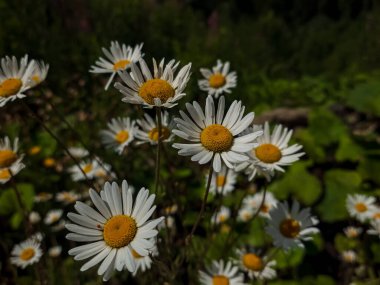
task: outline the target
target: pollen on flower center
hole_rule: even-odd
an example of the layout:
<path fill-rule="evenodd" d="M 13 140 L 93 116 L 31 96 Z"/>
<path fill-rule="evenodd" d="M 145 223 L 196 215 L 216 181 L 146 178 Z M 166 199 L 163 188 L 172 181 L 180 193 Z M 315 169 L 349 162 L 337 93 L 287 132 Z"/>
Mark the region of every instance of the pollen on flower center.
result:
<path fill-rule="evenodd" d="M 3 168 L 5 169 L 0 169 L 0 179 L 7 179 L 11 178 L 11 174 L 8 168 Z"/>
<path fill-rule="evenodd" d="M 260 160 L 265 163 L 274 163 L 280 160 L 282 156 L 280 149 L 276 146 L 272 144 L 263 144 L 254 149 L 256 157 Z"/>
<path fill-rule="evenodd" d="M 17 160 L 17 156 L 16 153 L 11 150 L 7 149 L 3 149 L 5 150 L 0 150 L 0 168 L 5 168 L 9 167 Z"/>
<path fill-rule="evenodd" d="M 35 83 L 39 83 L 41 80 L 39 76 L 37 75 L 33 75 L 31 78 Z"/>
<path fill-rule="evenodd" d="M 209 83 L 211 87 L 215 88 L 219 88 L 225 85 L 226 84 L 226 80 L 225 76 L 219 73 L 218 73 L 211 75 L 209 79 Z"/>
<path fill-rule="evenodd" d="M 8 97 L 14 95 L 18 93 L 22 86 L 22 82 L 20 79 L 16 78 L 10 78 L 8 79 L 7 79 L 0 84 L 0 97 Z"/>
<path fill-rule="evenodd" d="M 153 140 L 154 141 L 158 141 L 158 136 L 159 138 L 158 131 L 158 127 L 157 129 L 156 127 L 149 131 L 148 135 L 149 139 Z M 165 140 L 169 138 L 170 134 L 170 130 L 169 129 L 165 127 L 161 127 L 161 140 Z"/>
<path fill-rule="evenodd" d="M 83 168 L 83 172 L 87 174 L 88 173 L 91 171 L 92 171 L 93 167 L 91 163 L 90 164 L 86 164 Z"/>
<path fill-rule="evenodd" d="M 260 211 L 264 213 L 268 213 L 270 209 L 270 207 L 266 204 L 265 203 L 261 206 Z"/>
<path fill-rule="evenodd" d="M 32 248 L 27 248 L 23 250 L 20 255 L 20 259 L 24 260 L 22 261 L 27 261 L 34 257 L 35 253 L 35 250 Z"/>
<path fill-rule="evenodd" d="M 144 257 L 139 254 L 133 249 L 132 250 L 132 254 L 134 258 L 138 259 Z"/>
<path fill-rule="evenodd" d="M 129 216 L 125 215 L 118 215 L 111 218 L 105 223 L 104 228 L 103 234 L 104 240 L 109 247 L 116 248 L 120 248 L 125 246 L 129 244 L 134 238 L 137 232 L 137 225 L 134 219 Z"/>
<path fill-rule="evenodd" d="M 221 175 L 222 176 L 217 176 L 216 183 L 218 187 L 223 187 L 226 183 L 226 177 Z"/>
<path fill-rule="evenodd" d="M 229 279 L 223 275 L 216 275 L 212 277 L 212 285 L 229 285 Z"/>
<path fill-rule="evenodd" d="M 231 147 L 233 143 L 233 136 L 229 130 L 225 127 L 221 125 L 217 124 L 213 124 L 203 129 L 200 135 L 200 140 L 203 146 L 208 150 L 214 152 L 221 152 L 228 151 Z"/>
<path fill-rule="evenodd" d="M 121 60 L 117 62 L 113 65 L 113 69 L 116 71 L 120 70 L 124 70 L 129 63 L 130 65 L 130 61 L 125 59 L 126 60 Z"/>
<path fill-rule="evenodd" d="M 243 258 L 243 263 L 245 267 L 251 270 L 256 271 L 260 271 L 263 269 L 264 265 L 264 264 L 261 258 L 255 254 L 251 253 L 246 253 L 248 254 L 244 254 L 242 260 Z"/>
<path fill-rule="evenodd" d="M 126 130 L 122 130 L 118 132 L 115 136 L 115 140 L 120 144 L 121 144 L 127 141 L 129 137 L 129 132 Z"/>
<path fill-rule="evenodd" d="M 358 203 L 355 205 L 355 209 L 359 212 L 361 213 L 367 211 L 367 206 L 363 203 Z"/>
<path fill-rule="evenodd" d="M 298 236 L 300 232 L 301 227 L 299 222 L 296 220 L 289 218 L 284 220 L 279 224 L 280 231 L 285 237 L 290 238 L 294 238 Z"/>
<path fill-rule="evenodd" d="M 167 100 L 175 95 L 175 92 L 173 88 L 167 81 L 160 79 L 152 79 L 147 81 L 140 87 L 139 91 L 139 95 L 143 100 L 149 104 L 153 105 L 154 103 L 154 99 L 160 99 L 162 103 L 165 103 Z"/>

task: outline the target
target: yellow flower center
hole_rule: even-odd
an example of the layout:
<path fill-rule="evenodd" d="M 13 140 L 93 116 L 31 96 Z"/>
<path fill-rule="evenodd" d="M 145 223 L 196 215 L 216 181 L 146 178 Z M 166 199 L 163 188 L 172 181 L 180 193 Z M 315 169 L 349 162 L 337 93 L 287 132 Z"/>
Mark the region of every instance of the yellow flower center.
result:
<path fill-rule="evenodd" d="M 39 153 L 41 151 L 41 147 L 39 146 L 34 146 L 29 149 L 29 154 L 31 155 L 35 155 Z"/>
<path fill-rule="evenodd" d="M 175 91 L 171 85 L 166 81 L 161 79 L 152 79 L 147 81 L 140 87 L 139 91 L 139 95 L 143 100 L 149 104 L 153 105 L 154 103 L 154 99 L 156 98 L 160 99 L 162 103 L 165 103 L 167 100 L 175 95 Z"/>
<path fill-rule="evenodd" d="M 52 158 L 45 158 L 43 162 L 44 166 L 48 168 L 53 167 L 55 164 L 56 163 L 54 159 Z"/>
<path fill-rule="evenodd" d="M 244 266 L 250 270 L 255 271 L 260 271 L 264 268 L 264 264 L 261 258 L 255 254 L 251 253 L 246 253 L 248 254 L 244 254 L 243 257 L 242 256 Z"/>
<path fill-rule="evenodd" d="M 279 226 L 281 234 L 288 238 L 294 238 L 298 236 L 300 232 L 301 227 L 299 222 L 293 219 L 289 218 L 282 221 Z"/>
<path fill-rule="evenodd" d="M 149 131 L 148 136 L 151 140 L 156 141 L 158 141 L 159 134 L 158 133 L 158 127 L 157 129 L 156 127 Z M 169 129 L 165 127 L 161 127 L 161 140 L 165 140 L 169 138 L 170 134 L 170 130 Z"/>
<path fill-rule="evenodd" d="M 91 171 L 92 171 L 93 167 L 94 166 L 90 163 L 88 164 L 86 164 L 83 168 L 83 172 L 87 174 L 88 173 Z"/>
<path fill-rule="evenodd" d="M 129 244 L 134 238 L 137 232 L 137 225 L 134 219 L 129 216 L 125 215 L 117 215 L 108 220 L 104 226 L 103 238 L 107 245 L 113 248 L 120 248 L 125 246 Z"/>
<path fill-rule="evenodd" d="M 230 283 L 229 284 L 229 279 L 223 275 L 215 275 L 214 277 L 213 275 L 212 281 L 212 285 L 229 285 Z"/>
<path fill-rule="evenodd" d="M 363 213 L 361 212 L 366 212 L 367 210 L 367 206 L 363 203 L 357 203 L 355 206 L 355 208 L 358 212 Z"/>
<path fill-rule="evenodd" d="M 219 187 L 223 187 L 226 183 L 226 177 L 221 175 L 222 176 L 217 176 L 216 183 L 218 188 Z"/>
<path fill-rule="evenodd" d="M 214 152 L 221 152 L 228 151 L 231 147 L 233 143 L 233 137 L 230 131 L 225 127 L 221 125 L 217 124 L 213 124 L 203 129 L 200 135 L 200 140 L 203 146 L 208 150 Z"/>
<path fill-rule="evenodd" d="M 116 71 L 120 70 L 124 70 L 129 63 L 130 65 L 130 61 L 125 59 L 126 60 L 121 60 L 117 62 L 113 65 L 113 69 Z"/>
<path fill-rule="evenodd" d="M 272 144 L 263 144 L 254 149 L 256 157 L 263 162 L 268 163 L 272 163 L 276 162 L 280 160 L 282 156 L 280 149 L 276 146 Z"/>
<path fill-rule="evenodd" d="M 261 206 L 260 211 L 264 213 L 268 213 L 270 209 L 270 207 L 266 204 L 265 203 Z"/>
<path fill-rule="evenodd" d="M 76 198 L 70 193 L 67 192 L 63 193 L 62 197 L 63 201 L 65 201 L 71 203 L 72 203 L 76 201 Z"/>
<path fill-rule="evenodd" d="M 225 85 L 226 84 L 226 80 L 225 76 L 219 73 L 217 73 L 212 75 L 211 75 L 209 79 L 209 85 L 213 88 L 219 88 Z"/>
<path fill-rule="evenodd" d="M 120 144 L 121 144 L 128 140 L 129 136 L 129 132 L 126 130 L 122 130 L 118 132 L 115 136 L 115 140 Z"/>
<path fill-rule="evenodd" d="M 38 75 L 34 75 L 30 78 L 36 83 L 39 83 L 40 81 L 40 77 Z"/>
<path fill-rule="evenodd" d="M 27 261 L 34 257 L 35 255 L 35 250 L 32 248 L 27 248 L 23 250 L 20 255 L 20 259 L 24 260 L 22 261 Z"/>
<path fill-rule="evenodd" d="M 140 255 L 133 249 L 132 250 L 132 254 L 135 259 L 138 259 L 144 257 Z"/>
<path fill-rule="evenodd" d="M 228 216 L 224 214 L 220 214 L 222 215 L 219 215 L 219 222 L 223 223 L 224 222 L 228 219 Z"/>
<path fill-rule="evenodd" d="M 373 215 L 373 219 L 380 219 L 380 212 L 378 212 Z"/>
<path fill-rule="evenodd" d="M 3 168 L 5 169 L 0 169 L 0 179 L 2 180 L 6 180 L 11 178 L 11 174 L 8 168 Z"/>
<path fill-rule="evenodd" d="M 16 78 L 10 78 L 8 79 L 7 79 L 0 84 L 0 97 L 8 97 L 14 95 L 18 93 L 22 86 L 22 82 L 20 79 Z"/>
<path fill-rule="evenodd" d="M 7 149 L 3 149 L 5 150 L 0 150 L 0 168 L 5 168 L 9 167 L 17 160 L 17 156 L 16 153 L 11 150 Z"/>

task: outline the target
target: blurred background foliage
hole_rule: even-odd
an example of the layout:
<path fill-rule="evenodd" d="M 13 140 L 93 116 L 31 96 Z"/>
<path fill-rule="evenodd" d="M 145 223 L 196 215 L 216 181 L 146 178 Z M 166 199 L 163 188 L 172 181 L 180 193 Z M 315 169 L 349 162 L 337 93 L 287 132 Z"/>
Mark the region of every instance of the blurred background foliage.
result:
<path fill-rule="evenodd" d="M 154 150 L 148 147 L 142 150 L 130 151 L 123 160 L 100 146 L 98 132 L 110 118 L 118 116 L 136 116 L 135 107 L 120 103 L 120 95 L 114 90 L 104 92 L 103 87 L 108 78 L 88 73 L 89 68 L 101 54 L 101 47 L 108 47 L 112 39 L 131 45 L 144 42 L 145 58 L 174 58 L 184 63 L 193 62 L 193 75 L 188 87 L 188 96 L 181 102 L 204 99 L 206 95 L 198 90 L 199 68 L 212 66 L 218 58 L 229 61 L 238 74 L 238 86 L 226 100 L 241 99 L 248 110 L 257 112 L 256 122 L 282 123 L 296 130 L 294 140 L 304 145 L 307 154 L 302 162 L 296 163 L 268 187 L 280 199 L 297 199 L 304 205 L 311 206 L 321 221 L 321 235 L 304 249 L 278 257 L 279 270 L 283 280 L 268 283 L 274 285 L 319 285 L 342 284 L 342 276 L 348 267 L 342 266 L 337 255 L 344 250 L 358 247 L 342 235 L 342 227 L 355 223 L 349 220 L 345 204 L 346 194 L 357 192 L 380 197 L 380 151 L 379 147 L 380 87 L 380 2 L 368 0 L 293 0 L 289 1 L 223 0 L 161 0 L 35 0 L 0 0 L 0 56 L 13 55 L 20 57 L 27 52 L 31 57 L 42 59 L 51 65 L 47 80 L 42 87 L 30 92 L 31 96 L 27 100 L 65 141 L 72 145 L 78 142 L 76 136 L 63 125 L 48 102 L 52 102 L 81 135 L 83 140 L 133 184 L 139 187 L 153 182 Z M 62 152 L 53 139 L 28 117 L 22 107 L 15 103 L 0 110 L 0 135 L 19 136 L 24 151 L 35 145 L 42 146 L 42 152 L 25 160 L 29 167 L 20 174 L 20 189 L 29 209 L 33 207 L 32 196 L 39 191 L 54 192 L 77 187 L 63 170 L 66 162 L 61 160 Z M 5 189 L 0 192 L 1 228 L 11 232 L 20 225 L 21 215 L 11 191 Z M 192 174 L 202 175 L 196 165 L 180 158 L 172 166 L 175 171 L 173 178 L 181 182 L 189 180 Z M 363 264 L 380 265 L 378 238 L 373 238 L 363 245 Z M 267 242 L 260 226 L 254 223 L 246 237 L 241 237 L 256 246 L 264 246 Z M 195 189 L 184 203 L 198 202 L 204 186 L 202 181 L 191 181 L 188 186 Z M 43 167 L 43 158 L 51 157 L 59 161 L 54 169 Z M 215 242 L 215 250 L 211 249 L 207 258 L 214 258 L 218 255 L 218 239 L 223 239 L 223 233 Z M 75 266 L 68 258 L 62 270 L 69 270 Z M 380 280 L 370 282 L 364 277 L 361 284 L 379 284 Z M 181 217 L 190 224 L 195 216 Z M 235 204 L 238 199 L 233 197 L 225 203 Z M 12 240 L 18 234 L 8 234 L 6 239 Z M 202 241 L 197 246 L 209 246 Z M 26 276 L 24 284 L 30 284 Z M 182 165 L 190 165 L 190 170 Z"/>

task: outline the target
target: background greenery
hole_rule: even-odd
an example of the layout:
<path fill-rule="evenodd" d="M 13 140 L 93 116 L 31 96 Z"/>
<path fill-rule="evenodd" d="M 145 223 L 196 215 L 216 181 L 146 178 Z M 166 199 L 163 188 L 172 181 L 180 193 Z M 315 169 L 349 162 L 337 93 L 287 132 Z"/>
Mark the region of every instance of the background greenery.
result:
<path fill-rule="evenodd" d="M 380 196 L 380 151 L 379 147 L 380 87 L 380 6 L 377 1 L 343 0 L 282 1 L 228 0 L 195 1 L 115 0 L 38 0 L 34 1 L 0 0 L 0 56 L 13 55 L 20 57 L 27 52 L 31 57 L 42 59 L 50 64 L 50 70 L 46 83 L 35 91 L 27 100 L 67 143 L 77 144 L 77 137 L 62 124 L 47 102 L 53 102 L 98 154 L 113 166 L 124 177 L 139 187 L 153 182 L 153 162 L 145 154 L 154 151 L 149 148 L 129 152 L 123 160 L 102 148 L 99 142 L 98 132 L 110 118 L 120 115 L 136 117 L 135 108 L 120 103 L 120 96 L 116 90 L 103 91 L 107 77 L 89 74 L 89 68 L 101 54 L 101 47 L 108 47 L 111 39 L 133 45 L 144 41 L 145 58 L 171 58 L 193 63 L 193 74 L 184 103 L 193 99 L 204 100 L 205 94 L 197 89 L 198 68 L 212 66 L 218 58 L 229 61 L 238 74 L 238 86 L 226 100 L 241 99 L 249 111 L 256 111 L 258 123 L 267 119 L 274 123 L 282 123 L 296 129 L 295 140 L 303 144 L 307 156 L 287 170 L 286 174 L 278 177 L 269 189 L 280 199 L 296 198 L 304 205 L 311 206 L 321 221 L 320 227 L 322 234 L 303 251 L 278 259 L 282 281 L 270 282 L 274 285 L 308 284 L 313 285 L 345 284 L 344 276 L 349 268 L 340 262 L 338 253 L 348 248 L 361 248 L 362 264 L 379 268 L 379 239 L 374 237 L 360 246 L 350 243 L 342 234 L 342 228 L 355 222 L 349 221 L 345 205 L 346 194 L 356 192 Z M 24 151 L 35 144 L 43 146 L 42 153 L 25 161 L 29 168 L 21 173 L 22 189 L 27 202 L 37 191 L 55 192 L 77 187 L 63 170 L 66 162 L 60 160 L 62 153 L 55 143 L 26 113 L 18 104 L 8 104 L 0 113 L 0 135 L 20 136 Z M 21 237 L 16 231 L 21 220 L 11 192 L 4 188 L 0 194 L 0 226 L 7 234 L 2 237 L 1 259 L 3 263 L 13 239 Z M 189 181 L 192 172 L 201 173 L 197 166 L 184 159 L 174 165 L 178 181 Z M 260 227 L 254 224 L 245 240 L 257 246 L 266 246 Z M 57 159 L 62 167 L 44 168 L 42 162 L 47 156 Z M 198 192 L 202 193 L 203 181 L 194 183 L 194 202 L 199 201 Z M 365 273 L 357 284 L 379 284 L 380 280 L 370 282 Z M 62 261 L 69 272 L 73 266 L 71 258 Z M 208 258 L 215 258 L 218 252 L 210 249 Z M 180 168 L 189 164 L 192 171 Z"/>

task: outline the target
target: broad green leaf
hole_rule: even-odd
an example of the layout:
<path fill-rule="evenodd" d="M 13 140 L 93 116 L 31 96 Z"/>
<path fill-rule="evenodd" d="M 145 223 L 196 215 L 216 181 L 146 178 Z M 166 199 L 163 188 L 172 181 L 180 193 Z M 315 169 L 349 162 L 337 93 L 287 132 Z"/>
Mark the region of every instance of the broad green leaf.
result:
<path fill-rule="evenodd" d="M 347 136 L 348 137 L 342 137 L 339 142 L 339 146 L 336 152 L 335 156 L 337 161 L 345 161 L 347 160 L 352 161 L 356 161 L 360 160 L 363 156 L 363 151 L 361 147 L 353 141 Z"/>
<path fill-rule="evenodd" d="M 305 250 L 302 248 L 295 248 L 286 252 L 281 250 L 275 255 L 275 259 L 277 263 L 276 267 L 280 269 L 284 269 L 297 266 L 301 263 L 303 259 L 305 254 Z"/>
<path fill-rule="evenodd" d="M 380 115 L 380 83 L 374 80 L 358 85 L 351 91 L 347 94 L 347 104 L 356 110 L 378 116 Z"/>

